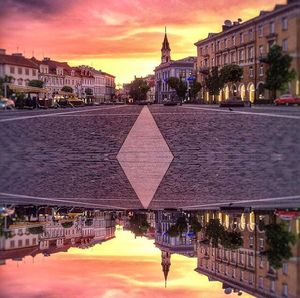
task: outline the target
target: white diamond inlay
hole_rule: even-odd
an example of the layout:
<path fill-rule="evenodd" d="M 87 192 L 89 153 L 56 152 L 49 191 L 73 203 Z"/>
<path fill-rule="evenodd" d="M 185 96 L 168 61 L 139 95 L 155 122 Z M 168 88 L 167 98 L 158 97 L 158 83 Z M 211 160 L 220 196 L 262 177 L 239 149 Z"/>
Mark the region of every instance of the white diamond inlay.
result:
<path fill-rule="evenodd" d="M 147 208 L 153 198 L 155 193 L 169 166 L 173 159 L 173 155 L 170 150 L 154 120 L 147 106 L 145 106 L 142 110 L 131 130 L 128 135 L 117 156 L 119 162 L 129 181 L 141 202 L 144 208 Z"/>

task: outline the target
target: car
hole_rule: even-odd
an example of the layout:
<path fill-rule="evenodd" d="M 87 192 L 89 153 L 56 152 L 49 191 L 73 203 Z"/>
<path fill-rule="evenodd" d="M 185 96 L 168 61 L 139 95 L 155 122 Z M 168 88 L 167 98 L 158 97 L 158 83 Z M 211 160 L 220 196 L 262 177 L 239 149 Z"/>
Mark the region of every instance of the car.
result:
<path fill-rule="evenodd" d="M 0 109 L 6 110 L 7 109 L 13 109 L 15 108 L 15 104 L 13 100 L 6 98 L 1 98 L 0 101 Z"/>
<path fill-rule="evenodd" d="M 282 95 L 278 98 L 274 100 L 274 104 L 277 106 L 278 105 L 296 105 L 294 104 L 300 105 L 300 98 L 297 97 L 290 94 L 285 94 L 283 95 Z"/>

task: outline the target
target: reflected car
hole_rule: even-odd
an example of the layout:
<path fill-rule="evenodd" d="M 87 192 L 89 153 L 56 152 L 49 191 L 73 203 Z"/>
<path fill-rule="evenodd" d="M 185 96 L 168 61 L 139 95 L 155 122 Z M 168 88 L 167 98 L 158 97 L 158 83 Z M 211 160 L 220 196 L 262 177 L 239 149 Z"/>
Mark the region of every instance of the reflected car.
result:
<path fill-rule="evenodd" d="M 296 105 L 294 104 L 300 105 L 300 98 L 294 96 L 290 94 L 285 94 L 283 95 L 282 95 L 278 98 L 274 100 L 274 104 L 277 106 L 278 105 Z"/>
<path fill-rule="evenodd" d="M 15 104 L 13 100 L 6 98 L 1 98 L 0 101 L 0 109 L 4 109 L 2 110 L 9 109 L 13 109 L 15 108 Z"/>

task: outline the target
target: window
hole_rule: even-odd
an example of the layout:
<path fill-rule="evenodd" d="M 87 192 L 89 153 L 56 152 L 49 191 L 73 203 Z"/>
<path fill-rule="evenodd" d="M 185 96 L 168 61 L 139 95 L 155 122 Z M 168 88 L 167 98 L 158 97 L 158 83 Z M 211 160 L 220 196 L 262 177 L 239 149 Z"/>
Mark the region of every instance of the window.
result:
<path fill-rule="evenodd" d="M 242 33 L 240 33 L 240 43 L 243 43 L 244 41 L 244 34 Z"/>
<path fill-rule="evenodd" d="M 32 71 L 32 75 L 35 76 L 36 76 L 36 70 L 34 68 Z"/>
<path fill-rule="evenodd" d="M 271 22 L 270 23 L 270 33 L 275 33 L 275 22 L 273 21 Z"/>
<path fill-rule="evenodd" d="M 265 239 L 261 238 L 259 240 L 259 245 L 260 249 L 262 249 L 263 251 L 264 247 L 264 240 Z"/>
<path fill-rule="evenodd" d="M 250 41 L 253 40 L 253 29 L 249 29 L 249 39 Z"/>
<path fill-rule="evenodd" d="M 228 266 L 226 264 L 225 267 L 224 274 L 227 275 L 228 275 Z"/>
<path fill-rule="evenodd" d="M 234 45 L 235 47 L 236 43 L 236 38 L 234 34 L 232 37 L 232 45 Z"/>
<path fill-rule="evenodd" d="M 253 67 L 250 67 L 249 70 L 249 76 L 252 77 L 253 77 Z"/>
<path fill-rule="evenodd" d="M 260 268 L 264 268 L 264 260 L 262 256 L 260 258 L 259 266 Z"/>
<path fill-rule="evenodd" d="M 235 278 L 236 276 L 236 269 L 234 267 L 232 270 L 232 277 Z"/>
<path fill-rule="evenodd" d="M 254 266 L 254 256 L 253 255 L 249 255 L 249 266 L 252 267 Z"/>
<path fill-rule="evenodd" d="M 284 39 L 282 43 L 282 47 L 283 51 L 288 51 L 288 39 Z"/>
<path fill-rule="evenodd" d="M 283 284 L 283 295 L 284 297 L 288 297 L 288 285 L 287 284 Z"/>
<path fill-rule="evenodd" d="M 240 273 L 240 279 L 242 282 L 245 278 L 243 269 Z"/>
<path fill-rule="evenodd" d="M 29 75 L 29 69 L 27 67 L 25 70 L 25 74 L 28 75 Z"/>
<path fill-rule="evenodd" d="M 18 67 L 18 73 L 20 76 L 23 72 L 22 68 L 20 67 Z"/>
<path fill-rule="evenodd" d="M 253 284 L 254 282 L 254 275 L 255 274 L 251 273 L 249 275 L 249 284 Z"/>
<path fill-rule="evenodd" d="M 220 50 L 220 41 L 218 41 L 217 44 L 217 50 Z"/>
<path fill-rule="evenodd" d="M 275 281 L 273 280 L 271 280 L 270 287 L 270 292 L 274 293 L 275 291 Z"/>
<path fill-rule="evenodd" d="M 10 242 L 10 248 L 15 248 L 15 242 L 16 241 L 12 240 Z"/>
<path fill-rule="evenodd" d="M 236 61 L 236 56 L 235 52 L 232 52 L 231 55 L 231 63 L 235 63 Z"/>
<path fill-rule="evenodd" d="M 288 18 L 287 17 L 283 17 L 282 20 L 282 30 L 288 30 Z"/>
<path fill-rule="evenodd" d="M 205 54 L 208 54 L 208 46 L 206 46 L 205 49 Z"/>
<path fill-rule="evenodd" d="M 227 58 L 227 54 L 224 54 L 224 64 L 227 64 L 228 63 Z"/>
<path fill-rule="evenodd" d="M 249 47 L 248 50 L 248 58 L 249 62 L 253 62 L 254 60 L 254 47 Z"/>
<path fill-rule="evenodd" d="M 25 241 L 25 245 L 28 246 L 29 246 L 29 239 L 26 239 Z"/>
<path fill-rule="evenodd" d="M 23 243 L 22 239 L 19 239 L 18 242 L 18 247 L 22 247 Z"/>
<path fill-rule="evenodd" d="M 264 288 L 264 281 L 263 277 L 259 277 L 259 288 L 262 289 Z"/>
<path fill-rule="evenodd" d="M 263 25 L 259 25 L 258 28 L 258 35 L 259 37 L 263 37 Z"/>
<path fill-rule="evenodd" d="M 214 61 L 214 57 L 213 59 L 212 57 L 211 62 L 212 67 L 215 66 Z"/>
<path fill-rule="evenodd" d="M 244 50 L 240 50 L 239 53 L 239 59 L 240 61 L 239 60 L 240 63 L 244 62 Z"/>
<path fill-rule="evenodd" d="M 244 255 L 245 257 L 244 253 L 240 253 L 240 262 L 243 266 L 244 264 Z"/>
<path fill-rule="evenodd" d="M 260 45 L 259 48 L 259 55 L 262 56 L 264 52 L 264 48 L 263 45 Z"/>
<path fill-rule="evenodd" d="M 214 43 L 211 43 L 211 51 L 214 52 Z"/>
<path fill-rule="evenodd" d="M 10 67 L 10 73 L 13 74 L 15 73 L 15 68 L 14 67 Z"/>
<path fill-rule="evenodd" d="M 288 263 L 284 262 L 286 263 L 283 263 L 282 271 L 284 275 L 285 273 L 287 276 L 288 272 Z"/>
<path fill-rule="evenodd" d="M 35 237 L 32 241 L 32 245 L 36 245 L 36 239 Z"/>
<path fill-rule="evenodd" d="M 224 42 L 224 47 L 226 50 L 227 46 L 227 39 L 225 37 Z"/>

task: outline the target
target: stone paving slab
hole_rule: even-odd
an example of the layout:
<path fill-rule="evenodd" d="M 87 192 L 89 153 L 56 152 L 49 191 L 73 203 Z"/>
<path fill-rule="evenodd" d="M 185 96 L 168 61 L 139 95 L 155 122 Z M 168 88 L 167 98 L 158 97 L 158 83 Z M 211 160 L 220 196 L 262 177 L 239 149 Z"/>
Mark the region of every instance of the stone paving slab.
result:
<path fill-rule="evenodd" d="M 53 198 L 85 198 L 85 201 L 91 200 L 108 201 L 118 206 L 123 206 L 142 208 L 141 204 L 118 163 L 116 156 L 142 108 L 137 106 L 129 107 L 122 107 L 118 109 L 114 109 L 113 113 L 120 112 L 133 115 L 125 117 L 120 116 L 106 117 L 101 117 L 102 109 L 86 113 L 100 113 L 99 117 L 53 117 L 26 119 L 1 123 L 0 139 L 2 148 L 0 162 L 0 192 Z M 104 113 L 111 113 L 107 109 Z"/>
<path fill-rule="evenodd" d="M 253 115 L 242 115 L 199 110 L 194 114 L 190 114 L 190 109 L 178 107 L 162 107 L 154 106 L 150 109 L 159 128 L 169 146 L 174 158 L 151 203 L 150 208 L 163 208 L 226 202 L 230 203 L 242 200 L 249 200 L 296 195 L 300 194 L 300 135 L 298 130 L 300 120 L 264 117 Z M 295 199 L 295 204 L 300 205 L 299 199 Z"/>

